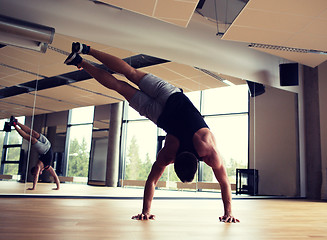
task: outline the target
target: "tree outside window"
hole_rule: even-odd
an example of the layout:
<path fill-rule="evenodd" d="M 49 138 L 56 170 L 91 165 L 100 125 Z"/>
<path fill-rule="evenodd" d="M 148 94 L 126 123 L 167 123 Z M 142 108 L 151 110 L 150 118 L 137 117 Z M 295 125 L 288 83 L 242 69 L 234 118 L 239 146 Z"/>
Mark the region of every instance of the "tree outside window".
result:
<path fill-rule="evenodd" d="M 72 139 L 70 143 L 69 160 L 68 176 L 83 177 L 87 177 L 88 175 L 89 155 L 89 150 L 85 138 L 82 139 L 81 143 L 75 138 L 73 139 Z"/>

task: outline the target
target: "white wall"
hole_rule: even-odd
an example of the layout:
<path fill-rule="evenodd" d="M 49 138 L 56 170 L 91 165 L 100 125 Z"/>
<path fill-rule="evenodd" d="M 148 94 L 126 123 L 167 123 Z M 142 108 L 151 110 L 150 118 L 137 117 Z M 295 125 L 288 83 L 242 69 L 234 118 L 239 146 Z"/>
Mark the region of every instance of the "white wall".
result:
<path fill-rule="evenodd" d="M 250 167 L 259 170 L 259 195 L 298 196 L 299 192 L 298 185 L 298 169 L 297 114 L 296 104 L 297 98 L 296 94 L 286 91 L 270 87 L 266 87 L 266 91 L 264 94 L 251 99 L 250 116 Z"/>

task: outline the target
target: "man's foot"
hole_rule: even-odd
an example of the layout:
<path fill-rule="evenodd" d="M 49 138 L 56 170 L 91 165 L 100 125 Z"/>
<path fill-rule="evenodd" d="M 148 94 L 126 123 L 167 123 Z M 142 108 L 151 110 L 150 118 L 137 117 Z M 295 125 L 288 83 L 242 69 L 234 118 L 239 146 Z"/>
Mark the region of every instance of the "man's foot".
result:
<path fill-rule="evenodd" d="M 78 66 L 82 61 L 83 60 L 81 56 L 80 58 L 80 55 L 77 53 L 72 52 L 66 59 L 64 63 L 67 65 L 74 65 L 78 67 Z"/>
<path fill-rule="evenodd" d="M 10 123 L 9 121 L 11 127 L 12 126 L 13 126 L 17 124 L 17 119 L 13 116 L 10 117 Z"/>
<path fill-rule="evenodd" d="M 11 132 L 11 127 L 10 122 L 5 122 L 3 131 L 7 132 Z"/>
<path fill-rule="evenodd" d="M 77 42 L 73 42 L 72 45 L 72 51 L 73 53 L 77 53 L 88 54 L 90 50 L 90 46 L 88 46 L 85 44 L 84 44 Z"/>

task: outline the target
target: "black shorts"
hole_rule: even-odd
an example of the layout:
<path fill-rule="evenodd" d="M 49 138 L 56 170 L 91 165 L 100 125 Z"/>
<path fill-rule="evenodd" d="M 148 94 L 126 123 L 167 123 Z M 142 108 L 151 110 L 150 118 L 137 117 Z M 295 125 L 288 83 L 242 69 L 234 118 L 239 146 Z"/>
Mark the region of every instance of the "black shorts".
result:
<path fill-rule="evenodd" d="M 53 161 L 53 152 L 51 146 L 50 148 L 47 152 L 47 153 L 39 155 L 39 160 L 43 162 L 45 170 L 46 169 L 48 169 L 51 165 L 52 167 Z"/>

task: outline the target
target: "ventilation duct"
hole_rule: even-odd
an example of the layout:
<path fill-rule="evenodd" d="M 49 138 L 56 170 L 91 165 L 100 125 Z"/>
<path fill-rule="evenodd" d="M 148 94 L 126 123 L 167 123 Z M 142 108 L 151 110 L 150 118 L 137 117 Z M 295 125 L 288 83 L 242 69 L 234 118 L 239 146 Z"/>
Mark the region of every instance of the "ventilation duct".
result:
<path fill-rule="evenodd" d="M 45 53 L 47 49 L 48 44 L 52 43 L 55 30 L 54 28 L 49 27 L 37 24 L 16 19 L 0 15 L 0 43 L 4 45 L 9 45 L 28 49 Z"/>

